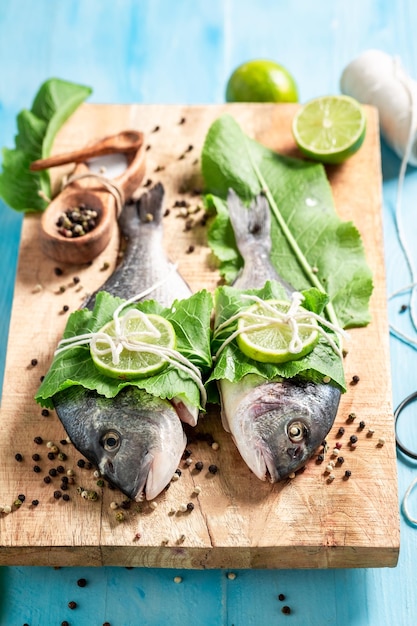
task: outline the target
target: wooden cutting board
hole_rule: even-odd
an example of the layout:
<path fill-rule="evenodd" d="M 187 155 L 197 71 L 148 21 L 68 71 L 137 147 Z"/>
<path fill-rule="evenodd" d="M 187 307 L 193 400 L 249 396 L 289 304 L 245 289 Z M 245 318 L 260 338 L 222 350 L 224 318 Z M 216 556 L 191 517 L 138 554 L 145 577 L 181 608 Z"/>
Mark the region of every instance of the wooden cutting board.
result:
<path fill-rule="evenodd" d="M 229 436 L 223 431 L 217 410 L 204 417 L 190 439 L 192 465 L 181 464 L 181 476 L 158 498 L 155 510 L 147 502 L 113 509 L 111 503 L 122 505 L 124 498 L 118 491 L 98 487 L 94 470 L 77 466 L 80 456 L 71 444 L 60 443 L 66 435 L 55 413 L 43 416 L 33 397 L 63 331 L 69 312 L 79 307 L 86 294 L 98 288 L 112 271 L 117 257 L 118 238 L 116 230 L 110 245 L 89 267 L 61 267 L 63 274 L 56 276 L 57 264 L 42 255 L 38 243 L 39 216 L 28 215 L 24 221 L 8 348 L 1 413 L 0 464 L 0 505 L 11 505 L 12 513 L 0 515 L 0 564 L 49 565 L 111 565 L 198 568 L 307 568 L 396 566 L 399 549 L 399 525 L 395 444 L 391 395 L 381 213 L 381 172 L 378 121 L 375 109 L 367 108 L 368 128 L 362 149 L 344 165 L 327 169 L 339 217 L 355 222 L 362 236 L 376 285 L 371 301 L 372 323 L 366 328 L 353 330 L 345 363 L 347 382 L 355 375 L 361 379 L 342 398 L 336 422 L 328 437 L 329 450 L 322 465 L 312 460 L 297 478 L 273 485 L 257 480 L 243 463 Z M 147 169 L 144 186 L 161 180 L 166 188 L 169 213 L 165 220 L 165 247 L 192 289 L 215 288 L 219 278 L 206 243 L 206 228 L 202 225 L 200 151 L 209 125 L 223 112 L 231 113 L 249 135 L 280 153 L 298 155 L 289 129 L 297 105 L 225 105 L 221 106 L 83 105 L 58 134 L 53 153 L 68 151 L 110 134 L 132 127 L 146 133 Z M 59 475 L 46 484 L 43 478 L 58 465 L 74 470 L 74 483 L 68 486 L 69 501 L 53 498 L 61 482 Z M 324 469 L 336 441 L 341 441 L 345 464 L 334 469 L 335 479 L 330 483 Z M 66 458 L 49 460 L 46 442 L 55 442 Z M 97 490 L 98 501 L 86 500 L 78 494 L 81 489 Z M 175 203 L 184 200 L 190 205 L 188 217 Z M 355 450 L 347 442 L 353 433 L 359 438 Z M 191 502 L 195 508 L 183 514 L 179 507 Z M 204 469 L 197 473 L 193 468 L 196 461 L 204 462 Z M 19 508 L 13 504 L 21 493 L 26 498 Z M 207 471 L 210 463 L 218 466 L 215 476 Z M 346 434 L 337 439 L 337 430 L 343 425 Z M 346 423 L 351 412 L 357 416 L 353 423 Z M 358 432 L 358 422 L 363 420 L 367 427 Z M 352 474 L 348 480 L 342 479 L 347 468 Z M 53 173 L 58 181 L 65 168 Z M 42 437 L 44 444 L 35 444 L 34 437 Z M 23 461 L 16 461 L 15 454 L 22 453 Z M 194 490 L 197 485 L 202 489 L 198 496 Z M 122 512 L 124 521 L 115 519 Z"/>

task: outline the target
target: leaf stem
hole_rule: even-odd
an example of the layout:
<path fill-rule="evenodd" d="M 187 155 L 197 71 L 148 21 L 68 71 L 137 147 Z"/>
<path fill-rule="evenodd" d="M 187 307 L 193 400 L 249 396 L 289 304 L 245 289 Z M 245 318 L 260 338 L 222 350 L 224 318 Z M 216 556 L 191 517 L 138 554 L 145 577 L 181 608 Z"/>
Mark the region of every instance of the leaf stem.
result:
<path fill-rule="evenodd" d="M 301 267 L 311 284 L 324 293 L 326 293 L 326 291 L 315 273 L 313 272 L 310 264 L 301 250 L 298 244 L 287 225 L 265 180 L 261 172 L 253 159 L 251 151 L 248 144 L 248 140 L 245 141 L 250 161 L 261 186 L 262 190 L 266 197 L 273 213 L 283 233 L 289 244 Z M 340 326 L 335 310 L 330 301 L 325 308 L 329 321 L 336 326 Z"/>

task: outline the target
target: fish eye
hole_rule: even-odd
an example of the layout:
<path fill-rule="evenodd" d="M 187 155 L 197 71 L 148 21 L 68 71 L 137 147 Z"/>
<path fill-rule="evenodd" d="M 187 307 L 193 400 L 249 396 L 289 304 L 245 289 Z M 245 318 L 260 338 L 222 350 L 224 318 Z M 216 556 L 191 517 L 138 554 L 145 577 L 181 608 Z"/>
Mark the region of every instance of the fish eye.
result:
<path fill-rule="evenodd" d="M 294 421 L 288 426 L 287 430 L 287 434 L 290 440 L 295 443 L 302 441 L 305 437 L 307 435 L 308 431 L 304 423 L 300 421 Z"/>
<path fill-rule="evenodd" d="M 106 451 L 113 452 L 119 448 L 120 444 L 120 436 L 117 432 L 113 431 L 109 431 L 103 436 L 102 441 L 103 446 Z"/>

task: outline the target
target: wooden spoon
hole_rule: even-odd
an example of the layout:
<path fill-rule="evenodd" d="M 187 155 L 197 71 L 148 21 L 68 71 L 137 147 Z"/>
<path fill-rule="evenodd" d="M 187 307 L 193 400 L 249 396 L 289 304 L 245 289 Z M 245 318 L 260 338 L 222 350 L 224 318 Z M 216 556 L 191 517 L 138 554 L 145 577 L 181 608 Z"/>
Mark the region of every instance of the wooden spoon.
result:
<path fill-rule="evenodd" d="M 92 260 L 105 249 L 110 240 L 117 217 L 118 203 L 114 194 L 106 188 L 105 183 L 94 175 L 90 176 L 91 172 L 86 164 L 81 162 L 76 167 L 72 175 L 75 180 L 66 186 L 62 192 L 52 201 L 42 215 L 40 234 L 40 244 L 43 251 L 46 255 L 58 262 L 70 264 L 82 264 Z M 126 154 L 128 166 L 122 174 L 107 181 L 122 191 L 124 203 L 129 199 L 139 186 L 143 179 L 145 172 L 145 153 L 142 133 L 135 133 L 140 136 L 139 147 L 135 152 L 128 150 Z M 69 209 L 75 209 L 82 205 L 95 210 L 98 214 L 98 223 L 91 231 L 79 237 L 69 238 L 59 233 L 57 223 L 59 217 Z M 88 159 L 97 156 L 97 152 L 91 153 L 91 147 L 82 150 L 55 157 L 55 164 L 69 162 L 61 160 L 75 154 L 78 160 L 80 153 L 88 154 Z M 102 145 L 101 141 L 94 145 Z"/>

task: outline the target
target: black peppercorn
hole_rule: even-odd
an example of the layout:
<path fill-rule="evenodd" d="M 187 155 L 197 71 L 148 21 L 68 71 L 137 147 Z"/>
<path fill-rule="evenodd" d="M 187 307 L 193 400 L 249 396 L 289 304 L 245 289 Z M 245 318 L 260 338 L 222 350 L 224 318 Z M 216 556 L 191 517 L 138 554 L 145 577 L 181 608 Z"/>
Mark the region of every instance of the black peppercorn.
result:
<path fill-rule="evenodd" d="M 31 365 L 34 367 L 38 364 L 38 360 L 35 358 L 34 357 L 31 361 Z"/>
<path fill-rule="evenodd" d="M 345 429 L 342 427 L 341 426 L 338 430 L 338 436 L 342 436 L 345 432 Z"/>
<path fill-rule="evenodd" d="M 50 460 L 54 460 L 55 458 L 55 454 L 53 452 L 49 452 L 47 455 L 48 459 Z"/>
<path fill-rule="evenodd" d="M 57 276 L 61 276 L 63 274 L 63 270 L 61 268 L 57 267 L 55 267 L 54 270 L 55 275 Z"/>
<path fill-rule="evenodd" d="M 65 472 L 65 468 L 61 465 L 59 465 L 59 467 L 58 465 L 56 469 L 57 471 L 57 472 L 61 474 Z"/>
<path fill-rule="evenodd" d="M 71 609 L 75 609 L 77 607 L 77 603 L 75 601 L 71 601 L 68 603 L 68 607 Z"/>
<path fill-rule="evenodd" d="M 195 463 L 195 469 L 199 471 L 201 471 L 202 470 L 204 466 L 203 462 L 199 461 Z"/>
<path fill-rule="evenodd" d="M 179 477 L 180 475 L 181 477 L 182 473 L 180 469 L 176 469 L 175 472 Z"/>
<path fill-rule="evenodd" d="M 34 443 L 38 444 L 39 445 L 43 443 L 43 441 L 42 437 L 38 436 L 34 438 Z"/>
<path fill-rule="evenodd" d="M 23 455 L 20 453 L 16 453 L 15 456 L 15 460 L 19 462 L 23 461 Z"/>
<path fill-rule="evenodd" d="M 352 473 L 350 470 L 346 470 L 344 475 L 345 479 L 349 479 Z"/>
<path fill-rule="evenodd" d="M 188 502 L 190 503 L 187 503 L 187 510 L 191 512 L 192 511 L 194 510 L 194 504 L 192 502 Z"/>
<path fill-rule="evenodd" d="M 81 578 L 77 580 L 77 585 L 80 587 L 85 587 L 87 584 L 87 582 L 85 578 Z"/>
<path fill-rule="evenodd" d="M 24 494 L 19 494 L 17 497 L 17 498 L 20 502 L 24 502 L 26 498 Z"/>
<path fill-rule="evenodd" d="M 60 444 L 63 445 L 67 445 L 67 443 L 68 443 L 66 439 L 62 439 L 61 441 L 60 439 Z"/>
<path fill-rule="evenodd" d="M 353 444 L 357 443 L 358 439 L 359 438 L 355 435 L 351 435 L 350 438 L 350 443 Z"/>
<path fill-rule="evenodd" d="M 354 375 L 352 378 L 351 383 L 352 385 L 356 385 L 359 381 L 360 379 L 358 375 Z"/>
<path fill-rule="evenodd" d="M 217 473 L 218 469 L 217 465 L 213 464 L 209 466 L 208 471 L 213 475 Z"/>
<path fill-rule="evenodd" d="M 51 468 L 48 473 L 52 477 L 56 477 L 57 475 L 57 470 L 55 468 Z"/>
<path fill-rule="evenodd" d="M 284 605 L 281 610 L 282 610 L 282 613 L 288 615 L 291 613 L 291 610 L 289 606 L 285 605 Z"/>
<path fill-rule="evenodd" d="M 62 495 L 61 491 L 57 490 L 55 490 L 53 495 L 56 500 L 57 498 L 57 500 L 61 498 L 62 496 Z"/>
<path fill-rule="evenodd" d="M 68 501 L 70 500 L 70 496 L 66 493 L 64 493 L 62 497 L 62 498 L 64 501 Z"/>
<path fill-rule="evenodd" d="M 36 453 L 32 455 L 32 460 L 35 461 L 39 461 L 41 457 L 40 456 L 40 455 Z"/>
<path fill-rule="evenodd" d="M 278 599 L 281 601 L 284 601 L 285 599 L 285 595 L 281 593 L 278 595 Z"/>
<path fill-rule="evenodd" d="M 43 478 L 45 479 L 43 479 L 46 484 L 50 484 L 51 482 L 51 477 L 48 475 Z"/>
<path fill-rule="evenodd" d="M 36 464 L 33 468 L 33 470 L 35 473 L 39 473 L 41 472 L 41 468 L 37 465 Z"/>
<path fill-rule="evenodd" d="M 359 429 L 362 430 L 364 429 L 366 425 L 364 421 L 360 421 L 359 425 Z"/>
<path fill-rule="evenodd" d="M 323 454 L 319 454 L 318 456 L 317 454 L 316 462 L 318 463 L 322 463 L 324 460 L 324 456 Z"/>
<path fill-rule="evenodd" d="M 42 415 L 42 416 L 46 417 L 50 415 L 50 413 L 48 409 L 43 409 L 41 413 Z"/>
<path fill-rule="evenodd" d="M 344 457 L 341 456 L 337 458 L 337 463 L 340 464 L 340 465 L 344 463 Z"/>
<path fill-rule="evenodd" d="M 62 312 L 67 312 L 69 310 L 69 306 L 67 305 L 63 305 L 62 310 L 64 311 Z"/>
<path fill-rule="evenodd" d="M 84 468 L 85 466 L 85 460 L 83 459 L 79 459 L 77 462 L 77 466 L 81 468 Z"/>
<path fill-rule="evenodd" d="M 35 499 L 33 500 L 32 501 L 32 505 L 34 506 L 38 506 L 39 504 L 39 500 Z"/>

